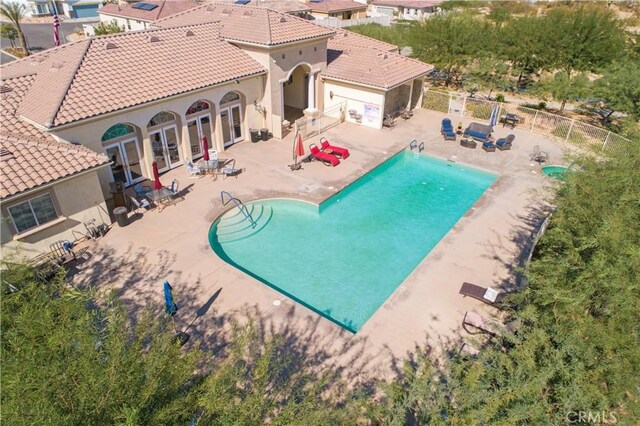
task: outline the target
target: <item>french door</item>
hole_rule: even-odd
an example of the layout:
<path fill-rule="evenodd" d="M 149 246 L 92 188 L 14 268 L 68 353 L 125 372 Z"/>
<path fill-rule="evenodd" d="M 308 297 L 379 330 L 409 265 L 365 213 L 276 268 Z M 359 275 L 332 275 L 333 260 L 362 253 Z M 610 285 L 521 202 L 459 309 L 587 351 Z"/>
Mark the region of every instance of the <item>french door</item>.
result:
<path fill-rule="evenodd" d="M 215 146 L 212 139 L 211 124 L 211 114 L 206 114 L 187 121 L 187 125 L 192 159 L 202 158 L 203 152 L 202 136 L 206 136 L 208 142 L 211 146 Z"/>
<path fill-rule="evenodd" d="M 172 125 L 150 132 L 149 135 L 151 141 L 153 152 L 154 161 L 158 164 L 158 171 L 163 172 L 181 165 L 181 159 L 178 145 L 177 132 L 177 127 Z"/>
<path fill-rule="evenodd" d="M 137 140 L 134 138 L 121 141 L 106 147 L 105 150 L 107 155 L 111 161 L 111 169 L 114 181 L 121 181 L 125 183 L 125 186 L 130 186 L 145 179 L 142 170 L 142 166 L 140 160 L 140 153 Z"/>
<path fill-rule="evenodd" d="M 221 109 L 220 113 L 224 146 L 226 147 L 235 143 L 242 141 L 244 137 L 242 133 L 242 120 L 240 104 L 232 105 L 226 108 Z"/>

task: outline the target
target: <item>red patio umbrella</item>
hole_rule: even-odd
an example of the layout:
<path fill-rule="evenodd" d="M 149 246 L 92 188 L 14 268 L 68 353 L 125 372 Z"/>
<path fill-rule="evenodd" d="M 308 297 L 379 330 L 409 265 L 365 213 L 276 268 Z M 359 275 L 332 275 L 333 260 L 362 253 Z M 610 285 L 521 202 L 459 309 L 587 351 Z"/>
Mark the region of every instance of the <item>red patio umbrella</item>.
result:
<path fill-rule="evenodd" d="M 205 161 L 209 161 L 210 159 L 208 151 L 208 145 L 206 136 L 203 135 L 202 139 L 203 149 L 203 160 Z"/>
<path fill-rule="evenodd" d="M 163 186 L 161 182 L 160 181 L 157 162 L 153 161 L 152 166 L 154 181 L 153 187 L 156 191 L 157 190 L 161 189 Z"/>

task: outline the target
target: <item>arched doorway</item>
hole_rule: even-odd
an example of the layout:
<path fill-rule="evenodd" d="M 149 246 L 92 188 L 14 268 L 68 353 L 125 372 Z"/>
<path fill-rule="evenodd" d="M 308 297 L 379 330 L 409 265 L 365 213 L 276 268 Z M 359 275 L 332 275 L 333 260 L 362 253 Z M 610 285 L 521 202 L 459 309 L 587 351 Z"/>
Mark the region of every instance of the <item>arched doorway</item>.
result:
<path fill-rule="evenodd" d="M 243 119 L 242 114 L 242 99 L 241 94 L 235 91 L 231 91 L 224 95 L 220 102 L 220 110 L 221 128 L 224 147 L 227 147 L 233 144 L 244 140 L 244 136 L 242 128 Z"/>
<path fill-rule="evenodd" d="M 282 102 L 284 119 L 293 122 L 304 115 L 304 109 L 315 109 L 315 82 L 312 74 L 310 65 L 302 62 L 290 70 L 286 80 L 282 81 Z"/>
<path fill-rule="evenodd" d="M 207 137 L 208 148 L 215 146 L 212 133 L 212 127 L 211 104 L 206 101 L 200 100 L 193 103 L 186 112 L 186 119 L 191 156 L 193 160 L 203 156 L 203 151 L 202 136 Z"/>
<path fill-rule="evenodd" d="M 124 123 L 119 123 L 106 130 L 101 139 L 106 154 L 111 162 L 111 172 L 114 181 L 122 181 L 127 187 L 145 179 L 142 169 L 140 144 L 136 128 L 132 125 Z"/>
<path fill-rule="evenodd" d="M 178 145 L 178 132 L 176 116 L 172 112 L 162 111 L 155 115 L 149 122 L 147 126 L 152 147 L 153 153 L 153 159 L 158 165 L 158 171 L 163 172 L 181 165 L 181 160 L 180 151 Z"/>

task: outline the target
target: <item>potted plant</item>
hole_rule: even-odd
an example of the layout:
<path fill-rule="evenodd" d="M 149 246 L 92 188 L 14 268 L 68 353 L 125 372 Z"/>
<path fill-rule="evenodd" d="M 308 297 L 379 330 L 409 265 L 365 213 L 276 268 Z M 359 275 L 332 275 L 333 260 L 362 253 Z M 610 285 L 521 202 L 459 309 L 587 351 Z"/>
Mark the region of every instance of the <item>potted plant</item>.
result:
<path fill-rule="evenodd" d="M 463 125 L 462 121 L 459 121 L 457 128 L 457 134 L 460 135 L 462 134 L 462 129 Z"/>

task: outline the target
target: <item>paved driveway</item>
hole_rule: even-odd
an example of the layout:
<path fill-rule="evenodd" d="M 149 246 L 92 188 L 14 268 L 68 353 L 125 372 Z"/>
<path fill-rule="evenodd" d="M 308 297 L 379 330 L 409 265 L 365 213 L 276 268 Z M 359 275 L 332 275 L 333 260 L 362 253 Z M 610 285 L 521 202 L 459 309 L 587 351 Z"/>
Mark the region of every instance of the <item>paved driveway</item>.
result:
<path fill-rule="evenodd" d="M 50 23 L 35 23 L 31 24 L 22 24 L 23 31 L 27 40 L 27 42 L 32 52 L 38 52 L 49 48 L 54 47 L 53 32 L 53 25 Z M 82 23 L 61 23 L 61 38 L 64 43 L 66 41 L 66 37 L 79 29 L 82 30 Z M 3 53 L 0 57 L 0 63 L 4 64 L 15 59 Z M 1 39 L 2 48 L 10 46 L 10 41 L 5 38 Z M 19 45 L 19 41 L 16 39 L 16 45 Z"/>

